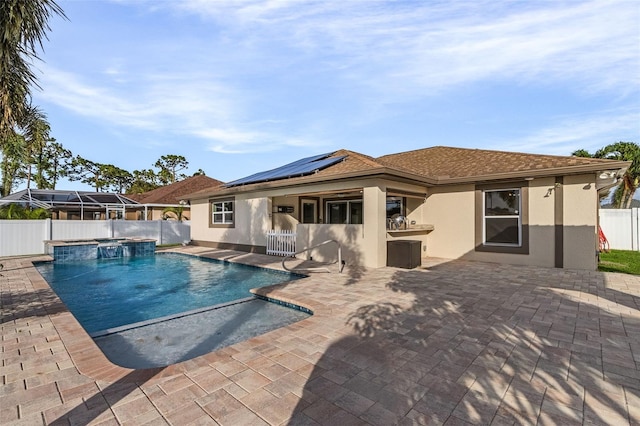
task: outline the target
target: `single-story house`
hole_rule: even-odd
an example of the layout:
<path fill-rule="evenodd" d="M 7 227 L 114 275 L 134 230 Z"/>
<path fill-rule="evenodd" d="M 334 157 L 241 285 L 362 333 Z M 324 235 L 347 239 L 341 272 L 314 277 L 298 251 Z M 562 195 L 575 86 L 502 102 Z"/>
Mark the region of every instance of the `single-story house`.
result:
<path fill-rule="evenodd" d="M 196 175 L 147 192 L 136 194 L 127 194 L 127 197 L 145 206 L 144 210 L 140 210 L 139 219 L 146 220 L 178 219 L 175 212 L 165 211 L 168 207 L 173 207 L 177 209 L 182 209 L 182 220 L 190 220 L 190 207 L 184 197 L 184 195 L 204 190 L 221 186 L 223 182 L 204 175 Z"/>
<path fill-rule="evenodd" d="M 373 268 L 386 266 L 388 245 L 398 240 L 410 240 L 412 248 L 418 245 L 422 256 L 541 266 L 595 270 L 597 266 L 597 240 L 599 193 L 615 185 L 630 163 L 622 161 L 531 154 L 438 146 L 374 158 L 346 150 L 305 158 L 289 164 L 186 196 L 191 205 L 191 238 L 193 244 L 265 253 L 267 231 L 274 229 L 295 230 L 297 251 L 331 239 L 341 242 L 345 262 Z M 336 255 L 328 245 L 309 255 L 315 260 L 327 260 Z"/>

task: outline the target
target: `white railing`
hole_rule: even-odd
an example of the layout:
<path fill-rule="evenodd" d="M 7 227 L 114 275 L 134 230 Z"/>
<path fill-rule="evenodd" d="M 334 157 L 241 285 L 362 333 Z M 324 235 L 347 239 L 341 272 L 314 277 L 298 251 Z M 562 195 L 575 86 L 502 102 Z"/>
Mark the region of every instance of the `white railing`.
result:
<path fill-rule="evenodd" d="M 640 251 L 640 208 L 633 208 L 631 209 L 599 209 L 600 226 L 608 241 L 611 249 Z"/>
<path fill-rule="evenodd" d="M 267 233 L 267 245 L 266 254 L 280 256 L 290 256 L 294 254 L 296 250 L 296 233 L 291 230 L 272 230 Z"/>
<path fill-rule="evenodd" d="M 0 257 L 22 255 L 41 254 L 45 252 L 44 241 L 51 240 L 77 240 L 100 238 L 121 238 L 130 237 L 155 239 L 158 245 L 165 244 L 184 244 L 190 241 L 190 226 L 189 222 L 165 221 L 161 220 L 155 221 L 106 220 L 96 221 L 52 220 L 47 218 L 46 220 L 0 220 Z"/>

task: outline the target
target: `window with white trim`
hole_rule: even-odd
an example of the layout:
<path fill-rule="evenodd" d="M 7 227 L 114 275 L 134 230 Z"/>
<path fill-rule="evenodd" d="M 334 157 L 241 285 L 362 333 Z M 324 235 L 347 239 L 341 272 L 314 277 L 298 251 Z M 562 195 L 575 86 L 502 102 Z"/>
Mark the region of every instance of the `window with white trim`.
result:
<path fill-rule="evenodd" d="M 484 203 L 483 210 L 483 243 L 487 245 L 514 246 L 518 247 L 522 245 L 522 225 L 521 202 L 521 193 L 520 189 L 506 189 L 502 190 L 485 190 L 483 199 Z"/>
<path fill-rule="evenodd" d="M 211 201 L 211 223 L 214 225 L 234 225 L 234 200 L 215 200 Z"/>

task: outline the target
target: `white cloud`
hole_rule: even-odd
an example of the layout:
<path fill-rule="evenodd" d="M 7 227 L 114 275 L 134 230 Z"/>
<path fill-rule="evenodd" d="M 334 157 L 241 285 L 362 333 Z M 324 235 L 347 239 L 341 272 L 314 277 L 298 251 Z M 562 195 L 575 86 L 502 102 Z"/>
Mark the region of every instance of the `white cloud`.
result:
<path fill-rule="evenodd" d="M 626 93 L 630 85 L 639 86 L 640 80 L 637 38 L 640 12 L 636 4 L 630 1 L 550 2 L 454 2 L 450 3 L 346 2 L 255 1 L 235 2 L 211 2 L 200 0 L 188 0 L 171 4 L 184 12 L 195 13 L 213 20 L 236 37 L 251 39 L 253 43 L 277 41 L 297 50 L 299 54 L 324 58 L 318 63 L 337 72 L 338 76 L 383 92 L 390 96 L 426 95 L 449 87 L 486 80 L 544 84 L 560 81 L 587 93 L 614 90 Z"/>
<path fill-rule="evenodd" d="M 210 120 L 225 120 L 228 112 L 233 110 L 233 106 L 225 103 L 224 89 L 216 86 L 210 82 L 204 85 L 201 80 L 188 75 L 172 78 L 168 76 L 147 76 L 135 79 L 129 76 L 131 84 L 121 88 L 105 83 L 101 84 L 67 71 L 63 71 L 50 66 L 44 66 L 41 83 L 46 89 L 40 94 L 41 98 L 70 110 L 79 115 L 93 118 L 116 126 L 127 126 L 160 132 L 167 131 L 183 131 L 190 126 Z"/>
<path fill-rule="evenodd" d="M 581 116 L 559 118 L 557 122 L 532 134 L 516 140 L 504 141 L 494 144 L 494 148 L 503 150 L 561 155 L 569 155 L 576 150 L 585 149 L 592 153 L 609 144 L 619 141 L 633 141 L 634 137 L 640 133 L 640 110 L 608 110 Z"/>
<path fill-rule="evenodd" d="M 429 101 L 435 95 L 493 82 L 507 83 L 505 87 L 559 88 L 585 98 L 592 95 L 627 100 L 638 94 L 640 58 L 637 47 L 640 12 L 634 1 L 533 2 L 428 2 L 255 0 L 235 1 L 190 0 L 166 2 L 119 1 L 119 6 L 147 7 L 151 14 L 141 14 L 140 28 L 152 27 L 155 21 L 169 22 L 179 31 L 137 40 L 133 49 L 129 40 L 113 39 L 115 58 L 101 58 L 102 67 L 95 74 L 78 75 L 73 64 L 44 65 L 42 98 L 82 116 L 109 124 L 186 137 L 195 136 L 214 152 L 265 152 L 295 146 L 314 147 L 329 143 L 322 136 L 341 126 L 367 127 L 373 119 L 386 120 L 393 128 L 393 107 L 408 101 L 425 100 L 424 104 L 403 104 L 429 108 Z M 565 146 L 584 147 L 591 137 L 595 145 L 621 127 L 638 131 L 629 123 L 638 118 L 637 108 L 630 112 L 566 119 L 514 144 L 540 152 L 540 146 L 566 154 Z"/>
<path fill-rule="evenodd" d="M 225 129 L 211 128 L 200 130 L 194 133 L 195 135 L 212 141 L 208 146 L 208 150 L 219 153 L 234 154 L 269 152 L 276 151 L 284 147 L 307 147 L 314 148 L 323 144 L 314 140 L 281 135 L 277 133 L 259 132 L 244 131 L 235 129 Z"/>
<path fill-rule="evenodd" d="M 314 142 L 281 135 L 277 128 L 287 123 L 268 119 L 255 122 L 244 122 L 241 118 L 245 101 L 242 94 L 216 82 L 212 76 L 195 73 L 188 75 L 147 75 L 133 79 L 132 84 L 122 89 L 106 84 L 102 86 L 87 82 L 81 76 L 45 65 L 42 80 L 46 90 L 39 94 L 41 98 L 70 110 L 77 114 L 117 127 L 122 126 L 160 133 L 195 136 L 209 144 L 209 150 L 221 153 L 267 152 L 286 146 L 314 146 Z"/>

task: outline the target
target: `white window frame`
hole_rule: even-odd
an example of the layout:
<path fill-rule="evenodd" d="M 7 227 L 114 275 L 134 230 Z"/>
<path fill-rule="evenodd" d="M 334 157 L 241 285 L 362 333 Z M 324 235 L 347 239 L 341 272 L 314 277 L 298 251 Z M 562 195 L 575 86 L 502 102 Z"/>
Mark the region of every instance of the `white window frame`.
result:
<path fill-rule="evenodd" d="M 231 199 L 224 199 L 222 200 L 211 200 L 211 223 L 213 226 L 222 225 L 233 225 L 235 220 L 235 201 Z M 228 222 L 225 218 L 230 212 L 232 220 Z M 215 205 L 220 204 L 222 208 L 220 211 L 216 211 Z M 231 204 L 231 209 L 226 209 L 226 204 Z M 221 219 L 221 221 L 216 221 L 215 219 L 218 215 Z"/>
<path fill-rule="evenodd" d="M 482 237 L 483 241 L 483 245 L 490 246 L 517 247 L 522 247 L 523 242 L 522 231 L 522 192 L 521 188 L 505 188 L 499 189 L 484 190 L 482 196 L 482 217 L 483 233 Z M 516 244 L 512 243 L 501 243 L 487 242 L 486 237 L 486 229 L 487 219 L 513 219 L 517 217 L 518 235 L 518 241 Z M 508 192 L 510 191 L 514 191 L 518 193 L 518 205 L 517 207 L 518 215 L 498 215 L 486 216 L 486 193 L 497 192 Z"/>

